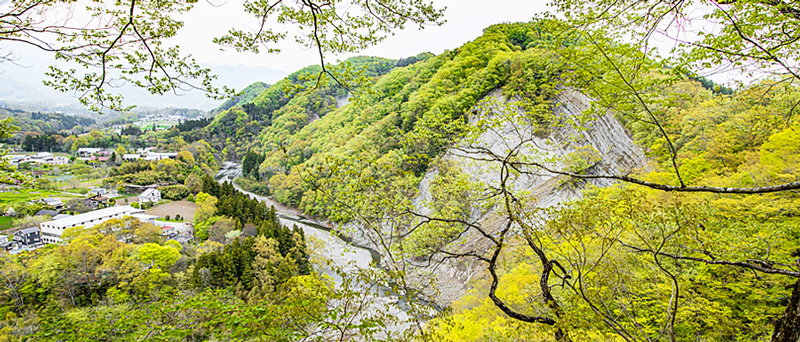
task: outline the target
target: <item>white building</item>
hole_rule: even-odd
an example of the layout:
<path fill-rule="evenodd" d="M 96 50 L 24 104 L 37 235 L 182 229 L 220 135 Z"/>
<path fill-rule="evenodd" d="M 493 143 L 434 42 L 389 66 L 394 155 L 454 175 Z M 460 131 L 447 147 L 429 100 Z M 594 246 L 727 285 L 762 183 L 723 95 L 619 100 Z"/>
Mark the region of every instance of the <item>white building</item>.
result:
<path fill-rule="evenodd" d="M 22 163 L 26 162 L 30 160 L 30 157 L 27 155 L 9 154 L 5 156 L 2 157 L 5 159 L 9 161 L 12 165 L 17 166 L 21 163 Z"/>
<path fill-rule="evenodd" d="M 112 219 L 117 219 L 139 213 L 143 213 L 143 210 L 134 208 L 130 206 L 115 206 L 107 208 L 93 211 L 86 213 L 45 222 L 40 225 L 42 239 L 44 243 L 55 244 L 63 242 L 61 237 L 65 229 L 75 227 L 82 226 L 86 229 Z"/>
<path fill-rule="evenodd" d="M 152 188 L 145 190 L 143 193 L 138 196 L 139 200 L 140 203 L 149 202 L 155 203 L 161 200 L 161 192 L 157 189 L 153 189 Z"/>
<path fill-rule="evenodd" d="M 42 152 L 32 155 L 7 155 L 2 158 L 7 159 L 12 165 L 17 166 L 22 163 L 29 162 L 39 164 L 64 165 L 69 164 L 69 158 L 54 155 L 48 152 Z"/>
<path fill-rule="evenodd" d="M 123 160 L 128 161 L 132 161 L 137 160 L 142 157 L 141 156 L 141 155 L 137 153 L 138 154 L 124 154 L 122 157 Z"/>
<path fill-rule="evenodd" d="M 158 217 L 158 216 L 140 213 L 131 215 L 131 216 L 141 221 L 146 223 L 155 224 L 155 219 L 159 218 Z"/>
<path fill-rule="evenodd" d="M 51 153 L 49 152 L 40 152 L 35 154 L 30 158 L 35 159 L 51 159 L 55 156 Z"/>
<path fill-rule="evenodd" d="M 83 157 L 87 157 L 100 152 L 104 149 L 100 148 L 79 148 L 76 152 L 77 155 Z"/>
<path fill-rule="evenodd" d="M 177 153 L 157 153 L 151 152 L 144 155 L 143 159 L 150 161 L 157 161 L 165 159 L 175 159 L 177 155 Z"/>
<path fill-rule="evenodd" d="M 91 188 L 88 192 L 92 195 L 107 195 L 105 194 L 109 191 L 107 189 L 103 188 Z"/>
<path fill-rule="evenodd" d="M 69 158 L 62 156 L 57 156 L 52 159 L 52 163 L 50 164 L 57 165 L 65 165 L 69 164 Z"/>

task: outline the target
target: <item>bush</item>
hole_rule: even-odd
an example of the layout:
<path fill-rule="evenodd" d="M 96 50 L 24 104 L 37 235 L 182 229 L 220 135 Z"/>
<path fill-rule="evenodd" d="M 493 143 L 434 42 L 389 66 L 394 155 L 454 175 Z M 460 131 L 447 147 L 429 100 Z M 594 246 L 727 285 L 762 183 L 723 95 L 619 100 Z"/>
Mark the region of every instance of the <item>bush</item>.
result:
<path fill-rule="evenodd" d="M 149 170 L 140 172 L 134 175 L 131 182 L 138 185 L 148 185 L 163 181 L 170 182 L 174 178 L 163 172 Z"/>
<path fill-rule="evenodd" d="M 140 205 L 139 202 L 134 202 L 129 205 L 132 207 L 138 209 L 140 209 Z"/>
<path fill-rule="evenodd" d="M 180 200 L 185 198 L 190 195 L 190 190 L 186 186 L 182 185 L 172 185 L 170 186 L 158 187 L 161 192 L 162 198 L 166 199 L 175 200 Z"/>
<path fill-rule="evenodd" d="M 170 219 L 170 215 L 166 215 L 165 218 L 165 220 L 169 221 Z"/>

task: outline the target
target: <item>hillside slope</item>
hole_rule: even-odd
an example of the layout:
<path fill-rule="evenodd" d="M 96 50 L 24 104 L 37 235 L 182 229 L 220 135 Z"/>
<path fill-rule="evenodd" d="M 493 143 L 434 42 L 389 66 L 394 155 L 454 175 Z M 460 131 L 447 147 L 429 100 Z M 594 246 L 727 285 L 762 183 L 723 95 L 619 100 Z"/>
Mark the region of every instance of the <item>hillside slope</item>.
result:
<path fill-rule="evenodd" d="M 587 340 L 608 340 L 621 332 L 642 340 L 660 340 L 668 327 L 678 340 L 698 338 L 712 340 L 765 339 L 792 297 L 790 286 L 800 274 L 795 268 L 800 226 L 800 196 L 795 190 L 753 195 L 725 193 L 730 191 L 800 181 L 800 130 L 793 114 L 800 95 L 796 86 L 777 87 L 770 81 L 754 84 L 728 95 L 719 92 L 657 62 L 630 55 L 635 48 L 611 42 L 606 48 L 617 57 L 649 62 L 648 76 L 636 81 L 633 93 L 618 76 L 626 74 L 618 69 L 602 70 L 597 45 L 555 44 L 542 22 L 493 25 L 472 42 L 437 56 L 423 55 L 409 62 L 362 59 L 375 84 L 371 92 L 358 98 L 358 103 L 344 103 L 349 92 L 335 84 L 324 84 L 312 92 L 294 94 L 284 91 L 318 69 L 310 67 L 265 90 L 252 102 L 223 112 L 197 134 L 205 134 L 228 159 L 244 159 L 240 185 L 341 226 L 341 232 L 381 253 L 381 265 L 398 278 L 398 289 L 412 293 L 422 290 L 426 296 L 454 308 L 453 315 L 430 326 L 453 340 L 530 339 L 558 336 L 562 325 Z M 662 186 L 660 190 L 610 180 L 620 175 Z"/>
<path fill-rule="evenodd" d="M 448 162 L 448 166 L 456 166 L 461 173 L 470 176 L 472 182 L 490 188 L 499 188 L 501 179 L 497 161 L 487 161 L 485 149 L 496 155 L 503 157 L 517 151 L 524 155 L 538 155 L 542 159 L 559 160 L 563 167 L 583 151 L 595 151 L 591 164 L 581 165 L 581 172 L 591 175 L 614 174 L 629 174 L 646 166 L 646 158 L 643 152 L 626 133 L 622 124 L 609 113 L 590 123 L 586 129 L 577 129 L 579 117 L 589 107 L 590 98 L 571 90 L 564 90 L 555 96 L 556 104 L 554 114 L 560 121 L 569 123 L 543 133 L 534 131 L 533 126 L 515 124 L 514 115 L 508 111 L 524 111 L 516 101 L 510 101 L 497 91 L 490 94 L 480 102 L 491 104 L 482 108 L 483 114 L 502 124 L 497 127 L 483 131 L 474 142 L 463 142 L 447 150 L 442 159 Z M 506 182 L 516 191 L 528 194 L 537 199 L 530 208 L 550 208 L 580 197 L 587 186 L 609 186 L 615 182 L 601 179 L 572 182 L 567 178 L 549 173 L 543 173 L 536 175 L 520 174 Z M 479 260 L 451 260 L 440 257 L 433 265 L 417 270 L 420 284 L 431 273 L 436 274 L 436 287 L 419 286 L 423 289 L 436 290 L 427 294 L 444 305 L 449 305 L 466 293 L 474 276 L 483 277 L 485 272 Z M 437 167 L 426 172 L 419 185 L 419 194 L 413 202 L 419 213 L 432 216 L 436 200 L 431 190 L 431 183 L 435 182 L 440 171 Z M 494 236 L 504 225 L 499 204 L 485 210 L 472 210 L 468 219 L 484 228 L 485 232 Z M 448 244 L 443 248 L 453 253 L 467 253 L 474 250 L 488 250 L 491 242 L 476 231 L 469 231 L 456 241 Z M 368 245 L 377 239 L 362 235 L 358 242 Z"/>

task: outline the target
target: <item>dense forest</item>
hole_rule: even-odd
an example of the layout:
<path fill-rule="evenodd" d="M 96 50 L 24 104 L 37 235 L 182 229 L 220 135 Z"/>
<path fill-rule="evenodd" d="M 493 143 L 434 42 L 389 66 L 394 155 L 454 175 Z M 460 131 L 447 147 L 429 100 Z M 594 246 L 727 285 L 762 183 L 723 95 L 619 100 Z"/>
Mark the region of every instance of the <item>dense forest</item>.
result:
<path fill-rule="evenodd" d="M 324 93 L 335 91 L 336 85 L 286 101 L 276 92 L 264 91 L 253 104 L 257 107 L 262 103 L 273 103 L 280 106 L 269 118 L 273 123 L 251 135 L 240 135 L 234 146 L 262 154 L 265 160 L 255 169 L 245 165 L 245 173 L 253 179 L 268 184 L 269 194 L 281 202 L 298 207 L 311 214 L 347 222 L 349 217 L 327 212 L 330 206 L 315 191 L 315 184 L 303 180 L 326 175 L 314 175 L 315 170 L 329 168 L 331 163 L 348 164 L 351 170 L 368 168 L 379 178 L 385 174 L 387 166 L 399 166 L 399 173 L 411 172 L 418 180 L 428 170 L 429 166 L 461 133 L 469 110 L 491 91 L 498 88 L 508 95 L 517 94 L 530 98 L 552 99 L 555 88 L 556 69 L 546 66 L 554 56 L 536 47 L 543 38 L 529 33 L 532 26 L 515 24 L 494 26 L 486 29 L 483 36 L 455 50 L 433 57 L 424 55 L 403 60 L 403 67 L 398 67 L 376 81 L 374 88 L 362 106 L 329 107 L 321 112 L 309 107 L 309 103 L 325 103 Z M 224 120 L 235 112 L 235 108 L 228 112 L 220 114 L 216 120 Z M 223 127 L 248 127 L 227 124 Z"/>
<path fill-rule="evenodd" d="M 257 96 L 267 88 L 270 86 L 266 84 L 261 82 L 256 82 L 246 87 L 241 91 L 241 95 L 235 97 L 227 100 L 222 104 L 216 108 L 212 111 L 212 115 L 217 114 L 220 112 L 227 110 L 235 106 L 241 106 L 252 102 L 256 96 Z"/>
<path fill-rule="evenodd" d="M 188 121 L 165 131 L 134 134 L 124 137 L 180 152 L 177 160 L 120 163 L 111 171 L 106 183 L 165 183 L 177 199 L 187 197 L 199 207 L 193 220 L 196 242 L 184 245 L 164 240 L 151 225 L 132 220 L 113 220 L 90 229 L 68 229 L 65 244 L 14 255 L 0 254 L 0 334 L 8 340 L 341 341 L 797 341 L 800 335 L 800 144 L 797 31 L 800 11 L 790 3 L 766 1 L 696 2 L 555 0 L 551 6 L 565 18 L 542 15 L 528 22 L 493 24 L 481 36 L 453 50 L 393 60 L 368 56 L 307 67 L 270 86 L 258 82 L 220 107 L 213 118 Z M 371 265 L 357 268 L 355 259 L 342 268 L 319 254 L 339 240 L 318 239 L 284 223 L 286 216 L 211 176 L 223 161 L 242 161 L 242 175 L 236 185 L 272 198 L 335 227 L 332 234 L 369 250 Z M 695 6 L 703 7 L 700 19 L 717 25 L 714 34 L 678 38 L 669 53 L 650 48 L 657 35 L 689 24 Z M 318 32 L 317 15 L 328 21 L 340 13 L 312 7 L 307 13 L 282 4 L 280 20 L 312 24 L 321 59 L 327 51 L 322 44 L 342 44 Z M 55 143 L 72 148 L 124 138 L 93 131 L 88 138 L 55 137 Z M 720 85 L 701 75 L 727 68 L 749 79 Z M 246 51 L 242 41 L 277 39 L 235 31 L 221 40 Z M 337 36 L 359 47 L 368 46 L 376 31 L 364 36 L 339 30 Z M 425 6 L 399 15 L 423 15 L 416 23 L 439 18 Z M 348 22 L 362 29 L 376 24 L 368 16 Z M 29 142 L 45 145 L 53 142 L 49 138 Z M 260 13 L 265 21 L 274 6 Z"/>
<path fill-rule="evenodd" d="M 709 340 L 759 339 L 770 335 L 791 294 L 798 212 L 796 192 L 783 192 L 753 196 L 706 193 L 667 193 L 624 184 L 601 190 L 569 179 L 590 173 L 599 153 L 590 149 L 559 162 L 575 165 L 561 172 L 563 186 L 588 187 L 583 199 L 558 208 L 526 209 L 516 207 L 499 210 L 498 203 L 476 197 L 475 193 L 498 191 L 464 177 L 441 156 L 453 143 L 473 140 L 480 132 L 513 119 L 482 116 L 481 111 L 490 95 L 497 91 L 525 114 L 517 120 L 534 129 L 534 136 L 547 138 L 566 125 L 576 125 L 553 116 L 555 100 L 566 86 L 578 88 L 594 98 L 609 99 L 611 90 L 593 84 L 597 75 L 576 73 L 567 82 L 562 77 L 578 63 L 596 63 L 601 46 L 622 60 L 635 49 L 624 45 L 578 45 L 556 53 L 551 48 L 557 41 L 547 30 L 558 28 L 559 22 L 541 21 L 523 24 L 503 24 L 486 28 L 483 36 L 455 50 L 397 66 L 376 81 L 372 92 L 358 105 L 333 107 L 337 85 L 294 97 L 268 88 L 252 103 L 220 113 L 209 127 L 225 127 L 238 138 L 228 140 L 226 157 L 244 158 L 242 185 L 314 215 L 340 222 L 372 223 L 358 216 L 393 218 L 419 210 L 413 204 L 420 182 L 432 171 L 435 181 L 432 196 L 440 201 L 470 198 L 468 205 L 446 202 L 434 208 L 435 219 L 409 219 L 401 230 L 416 227 L 401 247 L 413 255 L 442 253 L 476 222 L 472 208 L 494 208 L 520 227 L 517 243 L 526 244 L 524 237 L 536 237 L 531 247 L 495 248 L 504 258 L 491 264 L 498 274 L 473 282 L 474 291 L 455 303 L 453 316 L 429 324 L 432 333 L 453 341 L 562 336 L 564 331 L 593 340 L 608 340 L 621 331 L 633 339 L 655 338 L 666 324 L 678 341 L 701 336 Z M 756 187 L 796 180 L 796 120 L 786 120 L 800 94 L 795 85 L 776 88 L 769 80 L 735 92 L 708 80 L 676 73 L 655 62 L 647 65 L 649 72 L 665 75 L 658 87 L 648 84 L 647 99 L 659 99 L 650 109 L 655 120 L 629 102 L 615 105 L 617 118 L 652 162 L 634 174 L 646 183 L 685 186 Z M 561 279 L 563 290 L 552 290 L 553 305 L 543 304 L 542 321 L 565 323 L 533 325 L 508 312 L 530 317 L 526 304 L 544 274 Z M 524 175 L 540 164 L 536 158 L 506 161 Z M 599 101 L 579 119 L 589 123 L 605 113 L 606 103 Z M 508 305 L 503 311 L 482 294 L 489 290 Z M 559 271 L 539 265 L 541 255 L 562 265 Z M 567 251 L 562 248 L 576 242 L 596 252 Z M 263 125 L 248 131 L 253 113 Z M 518 200 L 526 194 L 508 191 L 500 193 Z M 653 307 L 656 302 L 669 308 L 667 312 Z M 599 279 L 615 279 L 613 288 Z M 627 311 L 636 317 L 619 317 Z M 756 318 L 746 312 L 761 312 Z M 548 217 L 545 223 L 534 217 Z"/>
<path fill-rule="evenodd" d="M 181 129 L 180 137 L 187 142 L 203 139 L 219 150 L 226 160 L 242 160 L 247 151 L 255 150 L 259 151 L 257 138 L 265 132 L 276 131 L 286 132 L 287 137 L 319 118 L 323 117 L 334 110 L 347 99 L 348 91 L 334 81 L 310 91 L 304 92 L 297 90 L 314 82 L 306 79 L 320 70 L 318 66 L 311 66 L 294 73 L 283 80 L 259 92 L 254 92 L 264 86 L 259 83 L 249 86 L 242 97 L 237 99 L 236 105 L 218 114 L 208 125 L 189 130 Z M 377 78 L 399 65 L 399 61 L 370 57 L 355 57 L 341 63 L 371 78 Z M 427 54 L 401 61 L 405 63 L 426 58 Z"/>

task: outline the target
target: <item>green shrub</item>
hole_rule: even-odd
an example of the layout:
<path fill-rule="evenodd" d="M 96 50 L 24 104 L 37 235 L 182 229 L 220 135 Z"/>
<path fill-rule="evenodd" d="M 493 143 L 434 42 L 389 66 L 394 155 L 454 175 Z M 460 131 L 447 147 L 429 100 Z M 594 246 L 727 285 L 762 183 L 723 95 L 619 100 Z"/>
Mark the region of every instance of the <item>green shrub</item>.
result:
<path fill-rule="evenodd" d="M 172 185 L 170 186 L 158 187 L 161 192 L 162 198 L 172 200 L 180 200 L 185 198 L 191 194 L 190 190 L 186 186 L 182 185 Z"/>

